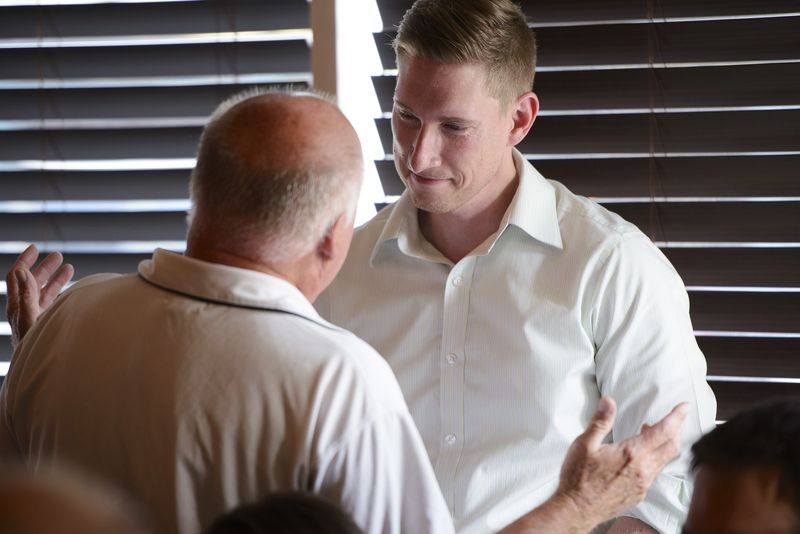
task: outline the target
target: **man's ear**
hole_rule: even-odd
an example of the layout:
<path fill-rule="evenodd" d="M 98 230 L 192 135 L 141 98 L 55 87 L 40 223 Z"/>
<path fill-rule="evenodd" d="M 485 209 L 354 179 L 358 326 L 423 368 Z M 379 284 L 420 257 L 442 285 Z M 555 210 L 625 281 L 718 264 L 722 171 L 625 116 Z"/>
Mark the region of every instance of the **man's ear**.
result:
<path fill-rule="evenodd" d="M 318 258 L 324 262 L 330 261 L 335 256 L 335 247 L 334 245 L 335 237 L 349 221 L 346 213 L 342 213 L 328 228 L 323 236 L 319 241 L 316 248 Z"/>
<path fill-rule="evenodd" d="M 523 140 L 532 126 L 539 110 L 539 103 L 538 98 L 534 92 L 527 92 L 516 98 L 516 103 L 512 103 L 513 108 L 512 113 L 513 126 L 509 134 L 508 142 L 510 146 L 515 146 Z"/>

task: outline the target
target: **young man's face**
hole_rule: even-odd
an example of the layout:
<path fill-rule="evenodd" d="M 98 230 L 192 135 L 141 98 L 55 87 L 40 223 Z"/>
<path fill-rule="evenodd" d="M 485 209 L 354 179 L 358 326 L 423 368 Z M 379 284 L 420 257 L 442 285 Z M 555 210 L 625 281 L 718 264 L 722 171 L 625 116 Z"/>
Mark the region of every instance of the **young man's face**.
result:
<path fill-rule="evenodd" d="M 796 534 L 800 525 L 800 521 L 792 505 L 791 496 L 778 496 L 778 469 L 763 469 L 749 468 L 738 471 L 731 471 L 701 467 L 696 476 L 693 496 L 683 534 Z"/>
<path fill-rule="evenodd" d="M 515 177 L 513 170 L 508 177 L 510 151 L 509 134 L 513 127 L 513 104 L 504 110 L 498 99 L 488 94 L 485 88 L 485 67 L 475 64 L 443 64 L 425 59 L 400 56 L 398 60 L 398 75 L 392 118 L 394 160 L 398 173 L 412 194 L 415 205 L 422 210 L 434 213 L 453 213 L 493 201 Z"/>

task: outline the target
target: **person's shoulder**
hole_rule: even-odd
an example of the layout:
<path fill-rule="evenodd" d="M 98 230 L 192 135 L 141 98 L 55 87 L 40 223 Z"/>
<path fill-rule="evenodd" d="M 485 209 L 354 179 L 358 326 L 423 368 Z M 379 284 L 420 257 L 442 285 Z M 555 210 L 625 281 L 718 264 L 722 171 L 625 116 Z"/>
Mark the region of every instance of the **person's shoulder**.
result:
<path fill-rule="evenodd" d="M 334 338 L 335 342 L 327 356 L 327 371 L 334 371 L 338 379 L 347 384 L 347 388 L 361 400 L 360 408 L 366 412 L 381 413 L 388 411 L 406 410 L 405 402 L 392 370 L 383 357 L 366 342 L 347 330 L 340 329 Z"/>
<path fill-rule="evenodd" d="M 555 191 L 559 225 L 566 242 L 578 239 L 589 245 L 600 246 L 612 246 L 629 241 L 650 240 L 636 225 L 591 199 L 574 193 L 561 183 L 554 180 L 548 180 Z"/>
<path fill-rule="evenodd" d="M 610 238 L 628 235 L 638 235 L 642 233 L 635 225 L 591 199 L 574 193 L 561 183 L 554 180 L 548 180 L 555 190 L 558 215 L 561 226 L 571 230 L 575 230 L 583 232 L 589 231 L 599 238 L 606 237 Z"/>

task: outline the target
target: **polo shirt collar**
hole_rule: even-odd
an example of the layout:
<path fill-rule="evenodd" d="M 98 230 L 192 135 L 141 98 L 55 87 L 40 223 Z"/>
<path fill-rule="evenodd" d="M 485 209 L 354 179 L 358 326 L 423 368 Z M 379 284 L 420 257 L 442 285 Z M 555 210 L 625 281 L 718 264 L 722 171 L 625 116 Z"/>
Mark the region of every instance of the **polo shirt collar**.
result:
<path fill-rule="evenodd" d="M 161 249 L 156 249 L 151 259 L 140 262 L 138 268 L 139 275 L 147 281 L 163 289 L 189 297 L 225 305 L 258 309 L 280 310 L 305 317 L 321 324 L 328 324 L 318 314 L 310 302 L 294 285 L 283 279 L 261 272 L 204 261 Z"/>
<path fill-rule="evenodd" d="M 557 211 L 556 190 L 522 155 L 518 150 L 513 149 L 513 157 L 519 180 L 518 188 L 500 224 L 498 232 L 477 248 L 476 253 L 488 253 L 499 238 L 510 225 L 520 229 L 533 239 L 559 249 L 563 248 Z M 405 255 L 443 263 L 451 263 L 422 236 L 418 223 L 417 210 L 407 189 L 392 207 L 382 231 L 372 251 L 370 258 L 371 266 L 377 261 L 385 244 L 395 239 L 398 247 Z"/>

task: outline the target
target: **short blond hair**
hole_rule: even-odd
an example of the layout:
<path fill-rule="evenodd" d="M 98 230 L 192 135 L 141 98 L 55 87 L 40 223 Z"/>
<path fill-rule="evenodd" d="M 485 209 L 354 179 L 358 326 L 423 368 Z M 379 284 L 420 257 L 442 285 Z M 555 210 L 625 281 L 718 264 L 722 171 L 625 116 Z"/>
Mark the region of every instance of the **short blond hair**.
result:
<path fill-rule="evenodd" d="M 504 105 L 509 103 L 519 95 L 532 90 L 536 63 L 536 45 L 535 38 L 520 7 L 510 0 L 417 0 L 405 14 L 398 28 L 397 35 L 392 44 L 398 57 L 423 58 L 447 64 L 475 63 L 485 65 L 487 70 L 486 90 Z"/>

